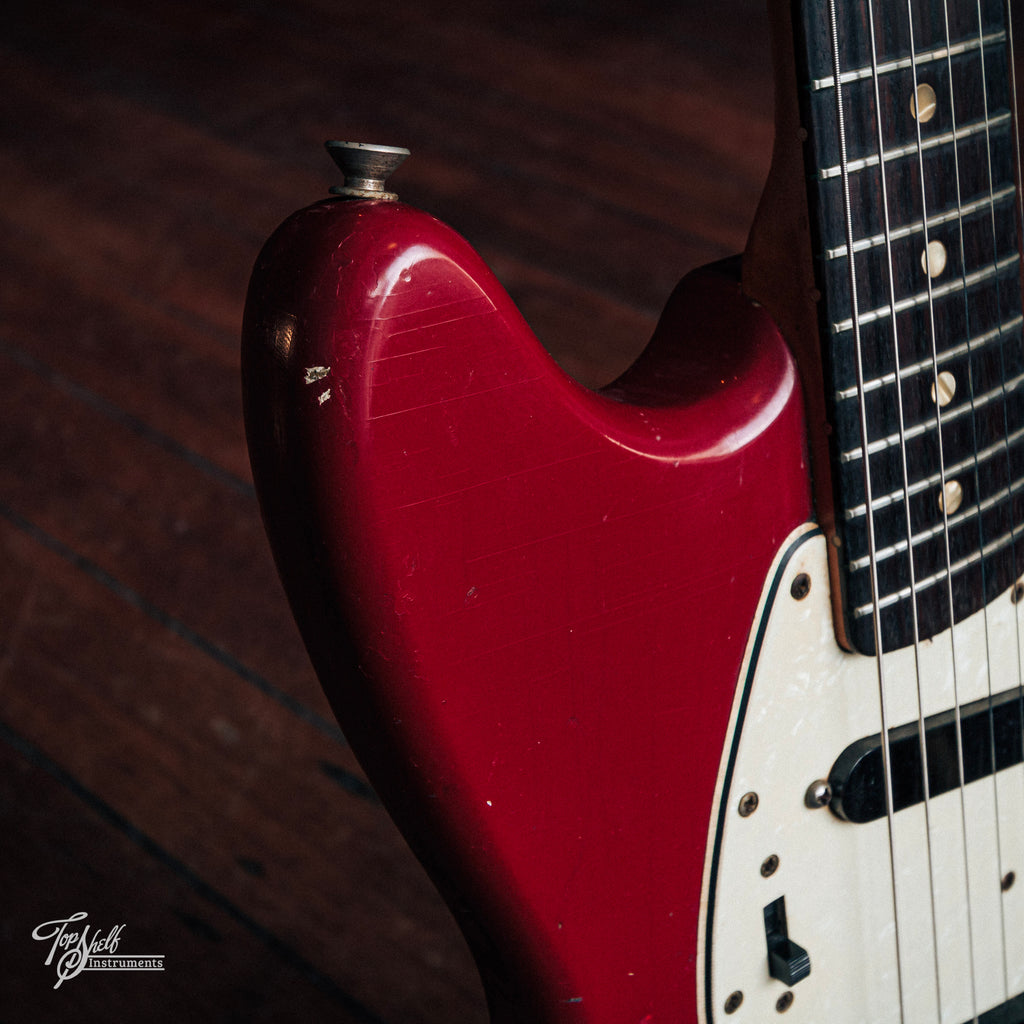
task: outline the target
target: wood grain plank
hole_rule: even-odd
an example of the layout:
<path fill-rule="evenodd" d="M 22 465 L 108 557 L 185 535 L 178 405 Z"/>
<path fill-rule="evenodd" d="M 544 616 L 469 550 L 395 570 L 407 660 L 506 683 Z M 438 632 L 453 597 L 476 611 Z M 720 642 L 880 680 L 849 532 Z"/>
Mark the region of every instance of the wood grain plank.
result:
<path fill-rule="evenodd" d="M 4 637 L 0 699 L 5 724 L 159 847 L 295 953 L 355 1001 L 383 1019 L 413 1021 L 480 1017 L 474 972 L 452 922 L 422 872 L 411 870 L 409 853 L 380 807 L 337 784 L 337 778 L 359 778 L 351 752 L 249 688 L 246 683 L 79 571 L 77 566 L 43 546 L 27 531 L 2 522 L 0 529 L 2 592 L 21 595 L 14 624 Z M 400 964 L 401 985 L 381 984 L 389 964 Z M 118 622 L 119 645 L 112 648 L 106 633 Z M 26 886 L 21 899 L 38 900 L 36 886 Z"/>
<path fill-rule="evenodd" d="M 204 883 L 72 779 L 40 751 L 0 723 L 0 808 L 5 830 L 0 850 L 0 872 L 5 888 L 3 927 L 0 931 L 0 1014 L 7 1024 L 54 1024 L 71 1019 L 166 1023 L 190 1019 L 241 1021 L 335 1020 L 342 1024 L 374 1024 L 380 1020 L 344 992 L 336 983 L 251 920 L 246 913 Z M 57 988 L 56 964 L 45 964 L 50 944 L 32 939 L 32 933 L 44 922 L 62 920 L 81 910 L 89 915 L 85 922 L 104 931 L 124 924 L 118 954 L 162 953 L 166 959 L 164 973 L 81 974 Z"/>
<path fill-rule="evenodd" d="M 212 648 L 239 662 L 268 689 L 271 681 L 325 723 L 332 719 L 289 613 L 269 553 L 253 495 L 231 487 L 82 400 L 58 379 L 48 377 L 0 352 L 6 391 L 0 414 L 0 500 L 7 507 L 101 570 L 153 610 L 202 638 Z"/>
<path fill-rule="evenodd" d="M 533 40 L 502 40 L 493 27 L 481 30 L 468 15 L 444 22 L 429 12 L 404 11 L 396 19 L 338 18 L 300 8 L 286 47 L 275 46 L 260 27 L 260 14 L 180 39 L 190 8 L 184 4 L 173 16 L 135 13 L 121 42 L 103 40 L 118 62 L 131 62 L 127 40 L 149 53 L 144 68 L 135 64 L 123 90 L 165 110 L 175 106 L 222 138 L 256 138 L 275 159 L 308 166 L 329 126 L 382 131 L 418 151 L 401 174 L 408 197 L 447 216 L 475 242 L 493 237 L 553 270 L 577 276 L 648 311 L 657 308 L 682 271 L 705 258 L 725 255 L 741 246 L 766 165 L 770 140 L 770 113 L 766 107 L 767 55 L 748 65 L 741 81 L 761 84 L 728 94 L 709 70 L 686 81 L 697 47 L 685 43 L 686 19 L 674 23 L 679 81 L 670 86 L 669 49 L 654 66 L 649 47 L 625 44 L 615 63 L 606 52 L 570 59 Z M 107 77 L 74 52 L 38 46 L 38 56 L 106 85 Z M 251 73 L 260 70 L 243 100 L 216 104 L 232 77 Z M 731 169 L 740 158 L 749 169 L 737 179 L 723 171 L 723 155 Z M 182 57 L 197 66 L 184 91 L 181 84 Z M 301 60 L 302 85 L 286 75 L 286 65 Z M 636 83 L 622 79 L 631 69 L 644 71 Z M 277 133 L 279 118 L 287 119 L 288 133 Z M 231 47 L 213 54 L 230 37 Z"/>

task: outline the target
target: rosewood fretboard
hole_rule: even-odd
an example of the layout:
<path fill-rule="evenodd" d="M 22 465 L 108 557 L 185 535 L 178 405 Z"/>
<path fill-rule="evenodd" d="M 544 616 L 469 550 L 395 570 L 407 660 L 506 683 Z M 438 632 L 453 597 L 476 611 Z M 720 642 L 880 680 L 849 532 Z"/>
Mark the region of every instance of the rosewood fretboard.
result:
<path fill-rule="evenodd" d="M 1018 242 L 1016 151 L 1005 0 L 911 0 L 812 0 L 798 14 L 798 56 L 821 314 L 847 632 L 858 651 L 893 650 L 934 635 L 1004 592 L 1024 570 L 1024 370 Z"/>

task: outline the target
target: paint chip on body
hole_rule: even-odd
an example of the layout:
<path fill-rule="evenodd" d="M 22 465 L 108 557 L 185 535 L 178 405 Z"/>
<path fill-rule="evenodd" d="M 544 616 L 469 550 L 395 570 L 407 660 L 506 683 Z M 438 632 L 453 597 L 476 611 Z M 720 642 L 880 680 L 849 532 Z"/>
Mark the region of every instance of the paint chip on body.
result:
<path fill-rule="evenodd" d="M 331 398 L 331 393 L 330 389 L 327 389 L 318 396 L 318 402 L 321 406 Z"/>
<path fill-rule="evenodd" d="M 310 384 L 322 379 L 327 376 L 330 371 L 330 366 L 312 366 L 305 369 L 304 382 Z"/>

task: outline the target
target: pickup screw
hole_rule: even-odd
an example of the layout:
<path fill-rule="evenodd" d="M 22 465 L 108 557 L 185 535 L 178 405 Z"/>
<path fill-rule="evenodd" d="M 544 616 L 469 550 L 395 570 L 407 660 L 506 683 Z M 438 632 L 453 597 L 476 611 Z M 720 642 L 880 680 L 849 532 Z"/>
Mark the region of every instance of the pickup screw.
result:
<path fill-rule="evenodd" d="M 761 875 L 766 878 L 772 876 L 778 869 L 780 863 L 780 859 L 777 854 L 772 854 L 763 861 L 760 870 Z"/>
<path fill-rule="evenodd" d="M 830 784 L 825 780 L 821 779 L 814 782 L 809 786 L 805 794 L 805 805 L 811 809 L 819 809 L 828 805 L 831 801 L 833 793 Z"/>
<path fill-rule="evenodd" d="M 786 1012 L 792 1005 L 794 1001 L 794 994 L 790 991 L 788 991 L 781 996 L 780 996 L 776 1003 L 776 1010 L 780 1013 Z"/>
<path fill-rule="evenodd" d="M 748 792 L 741 797 L 738 808 L 739 814 L 743 817 L 747 817 L 754 813 L 757 808 L 759 801 L 758 795 L 754 792 Z"/>
<path fill-rule="evenodd" d="M 1015 872 L 1010 871 L 1001 879 L 1001 890 L 1004 892 L 1008 891 L 1015 883 Z"/>
<path fill-rule="evenodd" d="M 385 181 L 411 153 L 406 148 L 333 140 L 324 143 L 329 153 L 345 176 L 345 184 L 341 186 L 332 186 L 329 191 L 333 194 L 353 198 L 376 199 L 394 201 L 398 195 L 385 190 Z"/>
<path fill-rule="evenodd" d="M 1011 593 L 1011 599 L 1014 604 L 1019 603 L 1024 596 L 1024 581 L 1017 581 Z"/>

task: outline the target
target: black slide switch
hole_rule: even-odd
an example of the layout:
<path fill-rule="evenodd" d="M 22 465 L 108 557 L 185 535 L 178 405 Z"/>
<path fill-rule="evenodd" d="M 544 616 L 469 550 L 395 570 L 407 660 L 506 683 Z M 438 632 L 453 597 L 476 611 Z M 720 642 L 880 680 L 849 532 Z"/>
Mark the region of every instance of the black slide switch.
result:
<path fill-rule="evenodd" d="M 810 972 L 810 959 L 806 950 L 789 939 L 786 920 L 785 901 L 784 895 L 764 908 L 764 917 L 770 975 L 788 986 L 792 986 L 807 977 Z"/>

